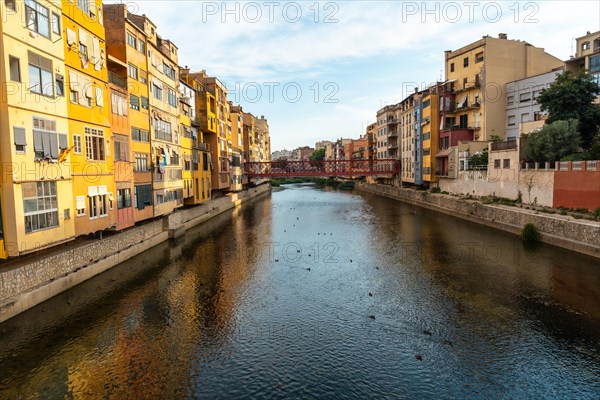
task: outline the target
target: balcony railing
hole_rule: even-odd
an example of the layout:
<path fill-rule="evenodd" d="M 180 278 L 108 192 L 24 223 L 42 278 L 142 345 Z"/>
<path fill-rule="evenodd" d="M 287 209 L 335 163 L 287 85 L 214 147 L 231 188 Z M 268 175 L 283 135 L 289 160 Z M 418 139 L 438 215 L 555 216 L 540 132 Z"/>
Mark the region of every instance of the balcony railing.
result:
<path fill-rule="evenodd" d="M 517 141 L 515 140 L 506 140 L 508 141 L 496 142 L 491 144 L 491 151 L 496 151 L 505 150 L 516 149 L 517 147 Z"/>
<path fill-rule="evenodd" d="M 108 71 L 108 78 L 109 82 L 123 89 L 127 89 L 127 80 L 126 78 L 119 75 L 114 72 L 110 71 Z"/>

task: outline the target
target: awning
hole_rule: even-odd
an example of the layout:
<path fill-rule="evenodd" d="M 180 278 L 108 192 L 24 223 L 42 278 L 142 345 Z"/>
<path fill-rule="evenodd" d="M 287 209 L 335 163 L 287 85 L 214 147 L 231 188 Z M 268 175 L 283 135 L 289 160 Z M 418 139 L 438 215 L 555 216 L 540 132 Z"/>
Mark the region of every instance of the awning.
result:
<path fill-rule="evenodd" d="M 434 156 L 437 158 L 447 157 L 454 151 L 454 147 L 453 147 L 446 149 L 439 152 Z"/>

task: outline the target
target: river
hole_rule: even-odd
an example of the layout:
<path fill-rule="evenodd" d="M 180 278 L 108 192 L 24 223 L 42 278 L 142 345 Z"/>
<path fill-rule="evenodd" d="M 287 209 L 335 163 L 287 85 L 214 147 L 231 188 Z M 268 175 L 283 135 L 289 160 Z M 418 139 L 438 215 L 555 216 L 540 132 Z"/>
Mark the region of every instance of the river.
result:
<path fill-rule="evenodd" d="M 367 194 L 316 188 L 311 185 L 291 185 L 188 231 L 183 239 L 156 247 L 0 325 L 0 399 L 60 399 L 303 398 L 355 399 L 360 398 L 564 398 L 591 399 L 600 397 L 600 271 L 597 260 L 547 245 L 526 249 L 510 234 L 395 201 Z"/>

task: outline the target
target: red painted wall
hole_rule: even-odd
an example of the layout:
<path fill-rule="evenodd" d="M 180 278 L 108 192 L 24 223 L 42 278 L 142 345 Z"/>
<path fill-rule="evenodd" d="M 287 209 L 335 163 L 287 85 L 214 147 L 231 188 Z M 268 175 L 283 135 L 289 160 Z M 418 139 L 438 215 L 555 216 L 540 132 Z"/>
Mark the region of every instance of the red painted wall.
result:
<path fill-rule="evenodd" d="M 586 208 L 593 211 L 600 206 L 600 171 L 557 171 L 555 174 L 554 184 L 553 207 L 582 208 Z"/>

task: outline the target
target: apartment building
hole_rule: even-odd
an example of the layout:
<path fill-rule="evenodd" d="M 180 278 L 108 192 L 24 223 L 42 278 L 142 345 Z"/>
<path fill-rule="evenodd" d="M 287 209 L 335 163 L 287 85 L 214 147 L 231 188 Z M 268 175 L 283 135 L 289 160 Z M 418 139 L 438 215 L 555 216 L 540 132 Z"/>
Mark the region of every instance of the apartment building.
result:
<path fill-rule="evenodd" d="M 134 221 L 140 221 L 154 217 L 154 204 L 152 186 L 152 171 L 153 163 L 151 146 L 148 71 L 147 58 L 148 38 L 145 30 L 133 22 L 125 4 L 103 4 L 107 51 L 108 55 L 108 83 L 120 89 L 120 94 L 126 93 L 126 98 L 124 102 L 116 88 L 114 98 L 111 93 L 111 109 L 120 114 L 127 114 L 129 126 L 129 148 L 130 158 L 129 165 L 133 170 L 131 176 L 133 183 L 131 198 Z M 121 187 L 120 194 L 128 205 L 126 189 Z M 125 134 L 123 129 L 116 138 L 122 139 Z M 119 187 L 116 192 L 119 196 Z"/>
<path fill-rule="evenodd" d="M 158 35 L 156 25 L 144 15 L 135 15 L 130 13 L 129 18 L 136 26 L 146 34 L 147 73 L 147 82 L 149 86 L 149 96 L 150 138 L 153 167 L 152 166 L 154 216 L 166 215 L 183 205 L 182 152 L 180 140 L 179 105 L 177 94 L 179 83 L 178 72 L 178 48 L 169 40 Z"/>
<path fill-rule="evenodd" d="M 75 227 L 76 235 L 85 235 L 116 227 L 115 187 L 113 142 L 111 127 L 111 113 L 106 55 L 105 32 L 101 0 L 93 0 L 85 2 L 62 2 L 62 10 L 64 34 L 63 40 L 68 91 L 67 107 L 69 123 L 69 138 L 71 149 L 68 156 L 71 164 L 75 214 Z"/>
<path fill-rule="evenodd" d="M 3 85 L 3 99 L 0 103 L 0 159 L 3 170 L 0 186 L 0 258 L 20 255 L 68 241 L 76 236 L 73 188 L 70 163 L 64 157 L 69 147 L 69 127 L 67 98 L 65 92 L 65 78 L 68 72 L 65 66 L 65 30 L 60 3 L 41 1 L 31 1 L 23 8 L 24 3 L 6 2 L 2 5 L 3 15 L 0 22 L 0 47 L 2 51 L 0 62 L 0 79 Z"/>
<path fill-rule="evenodd" d="M 550 87 L 558 75 L 564 71 L 563 67 L 558 69 L 544 73 L 507 83 L 505 86 L 506 116 L 506 124 L 505 128 L 507 140 L 514 140 L 522 134 L 527 133 L 540 128 L 544 125 L 547 114 L 541 111 L 541 106 L 538 104 L 537 99 L 542 90 Z"/>
<path fill-rule="evenodd" d="M 575 73 L 586 71 L 600 84 L 600 31 L 592 33 L 589 30 L 585 35 L 576 39 L 576 54 L 564 63 L 566 70 Z"/>
<path fill-rule="evenodd" d="M 401 171 L 401 181 L 414 184 L 415 182 L 415 169 L 419 170 L 415 163 L 417 161 L 416 157 L 417 151 L 421 149 L 416 142 L 416 128 L 420 133 L 420 115 L 419 106 L 421 98 L 420 93 L 416 92 L 407 96 L 399 105 L 399 138 L 401 147 L 400 149 Z M 415 112 L 417 109 L 417 115 Z"/>
<path fill-rule="evenodd" d="M 192 163 L 194 158 L 193 149 L 193 140 L 198 138 L 198 131 L 196 126 L 193 126 L 192 122 L 196 117 L 196 106 L 195 91 L 193 87 L 180 80 L 178 85 L 180 136 L 181 154 L 183 190 L 183 198 L 184 204 L 196 204 L 196 199 L 199 192 L 195 186 L 192 171 Z"/>
<path fill-rule="evenodd" d="M 451 147 L 457 146 L 459 141 L 488 141 L 494 136 L 505 138 L 506 118 L 505 85 L 510 82 L 550 71 L 563 65 L 561 60 L 547 53 L 542 49 L 520 40 L 509 40 L 506 34 L 499 34 L 497 38 L 486 36 L 479 40 L 453 51 L 445 51 L 445 71 L 446 81 L 442 84 L 439 94 L 441 104 L 439 150 L 437 159 L 438 173 L 443 174 L 449 170 L 448 156 L 452 153 Z"/>
<path fill-rule="evenodd" d="M 243 110 L 240 105 L 234 105 L 229 101 L 230 114 L 231 138 L 231 154 L 230 159 L 231 173 L 230 182 L 232 191 L 236 192 L 242 190 L 244 185 L 248 183 L 244 176 L 243 166 L 244 160 L 244 147 Z"/>
<path fill-rule="evenodd" d="M 422 92 L 421 107 L 422 120 L 421 123 L 421 130 L 422 136 L 420 144 L 422 156 L 422 167 L 420 179 L 422 183 L 428 186 L 437 181 L 435 174 L 435 158 L 437 153 L 439 133 L 439 110 L 438 83 L 431 86 Z"/>

